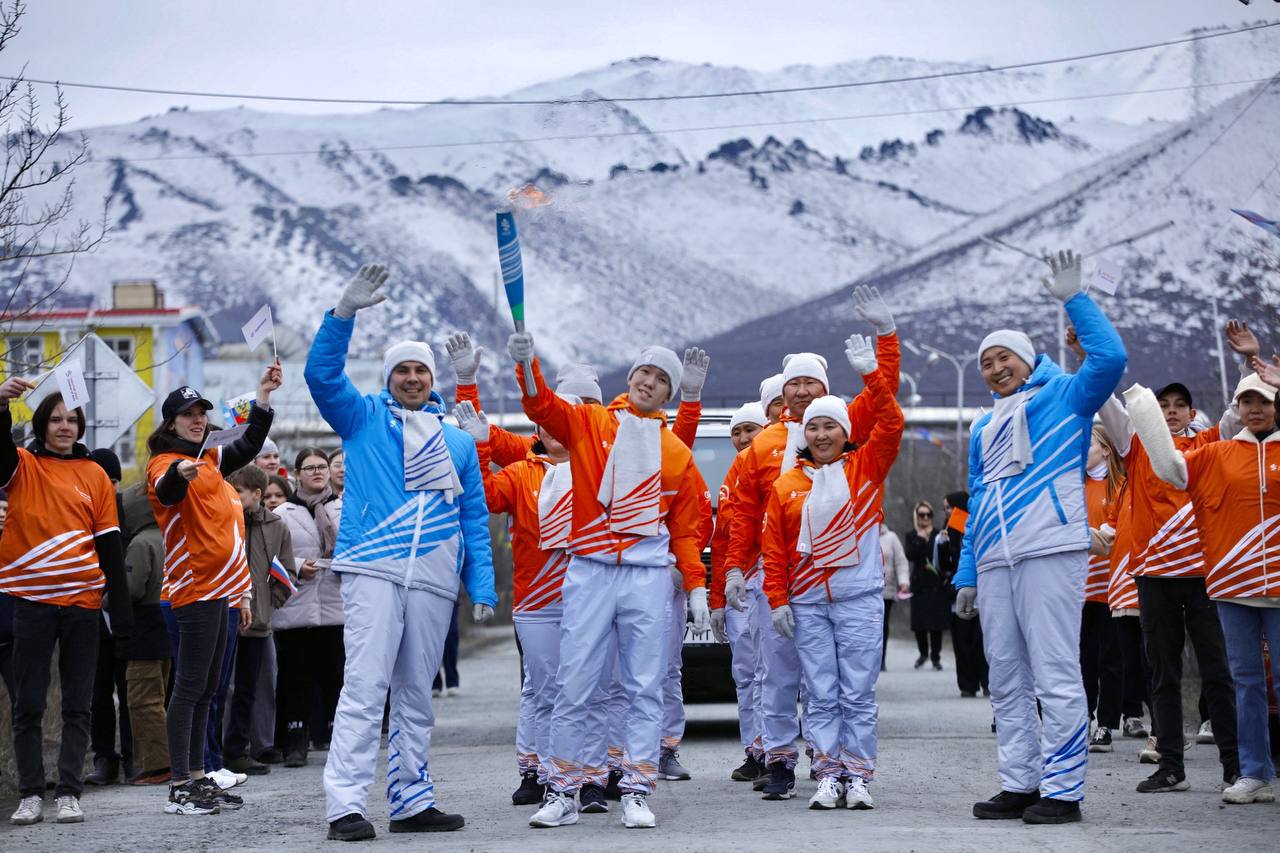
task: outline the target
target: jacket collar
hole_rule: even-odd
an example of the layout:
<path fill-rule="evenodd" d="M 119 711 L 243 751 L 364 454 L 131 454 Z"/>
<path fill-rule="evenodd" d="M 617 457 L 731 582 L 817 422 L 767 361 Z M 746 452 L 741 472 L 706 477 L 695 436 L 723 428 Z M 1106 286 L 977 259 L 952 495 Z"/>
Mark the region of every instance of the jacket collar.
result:
<path fill-rule="evenodd" d="M 1274 431 L 1261 441 L 1246 427 L 1241 429 L 1232 439 L 1253 445 L 1280 442 L 1280 428 Z"/>
<path fill-rule="evenodd" d="M 27 450 L 35 455 L 54 459 L 67 460 L 88 459 L 88 451 L 85 445 L 78 442 L 74 443 L 70 454 L 61 454 L 47 449 L 42 441 L 34 439 L 27 446 Z"/>

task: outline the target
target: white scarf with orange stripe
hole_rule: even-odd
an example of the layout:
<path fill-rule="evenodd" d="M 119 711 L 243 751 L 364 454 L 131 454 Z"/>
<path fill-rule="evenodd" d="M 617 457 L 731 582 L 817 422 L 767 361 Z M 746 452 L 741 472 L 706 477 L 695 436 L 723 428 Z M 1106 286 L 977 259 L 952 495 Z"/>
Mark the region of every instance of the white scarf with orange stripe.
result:
<path fill-rule="evenodd" d="M 799 553 L 811 556 L 818 568 L 838 568 L 859 565 L 859 557 L 854 508 L 849 485 L 844 468 L 846 460 L 840 459 L 820 467 L 803 466 L 803 471 L 812 479 L 812 487 L 803 504 L 797 549 Z"/>
<path fill-rule="evenodd" d="M 619 426 L 604 472 L 597 498 L 609 511 L 609 528 L 613 533 L 641 536 L 656 536 L 660 529 L 661 470 L 662 458 L 661 439 L 662 421 L 655 418 L 639 418 L 624 410 L 614 410 Z"/>
<path fill-rule="evenodd" d="M 572 517 L 572 475 L 569 461 L 556 464 L 544 462 L 546 470 L 538 494 L 539 548 L 544 551 L 567 548 L 569 540 Z"/>

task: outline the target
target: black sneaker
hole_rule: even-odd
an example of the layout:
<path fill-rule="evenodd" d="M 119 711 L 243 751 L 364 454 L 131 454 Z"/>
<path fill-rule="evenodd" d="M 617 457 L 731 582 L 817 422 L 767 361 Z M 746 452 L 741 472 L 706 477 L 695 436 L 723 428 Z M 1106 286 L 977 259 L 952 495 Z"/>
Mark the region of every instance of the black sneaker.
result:
<path fill-rule="evenodd" d="M 274 747 L 270 747 L 258 753 L 255 757 L 256 760 L 264 764 L 270 765 L 282 763 L 284 758 L 282 751 Z"/>
<path fill-rule="evenodd" d="M 351 813 L 330 823 L 327 836 L 327 840 L 352 841 L 374 840 L 376 834 L 373 825 L 362 815 L 358 813 Z"/>
<path fill-rule="evenodd" d="M 607 813 L 609 809 L 605 796 L 605 789 L 601 786 L 593 784 L 584 784 L 579 791 L 579 805 L 578 809 L 580 813 L 591 814 Z"/>
<path fill-rule="evenodd" d="M 769 781 L 770 775 L 768 767 L 762 761 L 760 775 L 755 779 L 752 785 L 752 790 L 757 792 L 762 791 Z"/>
<path fill-rule="evenodd" d="M 1038 802 L 1026 808 L 1023 813 L 1022 820 L 1027 823 L 1036 824 L 1057 824 L 1082 821 L 1082 814 L 1079 801 L 1069 801 L 1053 798 L 1041 798 Z"/>
<path fill-rule="evenodd" d="M 1143 793 L 1156 793 L 1184 791 L 1189 789 L 1189 784 L 1185 779 L 1185 775 L 1168 770 L 1159 769 L 1148 778 L 1137 784 L 1136 791 Z"/>
<path fill-rule="evenodd" d="M 446 832 L 460 830 L 465 824 L 464 816 L 453 814 L 446 814 L 433 807 L 429 808 L 408 818 L 390 821 L 390 829 L 391 833 L 406 832 Z"/>
<path fill-rule="evenodd" d="M 961 690 L 959 695 L 963 698 L 976 698 L 977 694 L 977 690 Z"/>
<path fill-rule="evenodd" d="M 513 805 L 522 806 L 540 804 L 545 794 L 545 786 L 538 782 L 536 771 L 528 771 L 522 777 L 520 785 L 511 797 Z"/>
<path fill-rule="evenodd" d="M 606 785 L 604 789 L 604 796 L 606 800 L 617 801 L 621 801 L 622 793 L 619 786 L 622 776 L 621 771 L 615 770 L 610 770 Z"/>
<path fill-rule="evenodd" d="M 1026 810 L 1041 800 L 1038 791 L 1027 793 L 1017 793 L 1003 790 L 989 800 L 973 804 L 972 812 L 975 818 L 987 820 L 1005 820 L 1021 818 Z"/>
<path fill-rule="evenodd" d="M 287 768 L 299 768 L 307 766 L 307 754 L 305 750 L 295 750 L 286 754 L 283 760 L 283 766 Z"/>
<path fill-rule="evenodd" d="M 243 806 L 243 800 L 240 796 L 232 794 L 220 787 L 216 781 L 206 776 L 194 783 L 204 788 L 210 798 L 214 800 L 225 810 L 237 810 Z"/>
<path fill-rule="evenodd" d="M 179 785 L 170 785 L 169 797 L 164 809 L 166 814 L 189 815 L 202 815 L 217 814 L 221 811 L 219 802 L 211 797 L 206 787 L 193 780 L 189 780 Z"/>
<path fill-rule="evenodd" d="M 266 764 L 255 760 L 247 755 L 227 759 L 225 765 L 226 769 L 236 773 L 242 773 L 250 776 L 265 775 L 270 773 L 270 767 Z"/>
<path fill-rule="evenodd" d="M 89 785 L 102 786 L 115 784 L 118 780 L 120 771 L 120 761 L 115 755 L 102 755 L 95 758 L 93 771 L 85 777 L 84 782 Z"/>
<path fill-rule="evenodd" d="M 769 778 L 763 789 L 763 800 L 785 800 L 794 797 L 795 779 L 794 769 L 788 769 L 782 760 L 769 765 Z"/>
<path fill-rule="evenodd" d="M 914 664 L 914 669 L 920 669 L 928 660 L 927 656 L 921 655 L 923 656 L 918 657 Z"/>
<path fill-rule="evenodd" d="M 1104 753 L 1113 751 L 1113 747 L 1111 730 L 1106 727 L 1100 727 L 1094 731 L 1089 743 L 1089 752 Z"/>
<path fill-rule="evenodd" d="M 745 759 L 742 765 L 732 771 L 731 775 L 731 779 L 735 781 L 754 781 L 761 777 L 763 769 L 760 763 L 752 755 L 748 754 Z"/>

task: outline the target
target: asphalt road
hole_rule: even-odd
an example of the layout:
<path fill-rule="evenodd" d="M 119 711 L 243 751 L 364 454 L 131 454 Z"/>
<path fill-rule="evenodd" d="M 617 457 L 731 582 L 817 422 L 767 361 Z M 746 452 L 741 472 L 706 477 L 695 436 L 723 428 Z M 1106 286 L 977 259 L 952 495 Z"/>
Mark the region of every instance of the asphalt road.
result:
<path fill-rule="evenodd" d="M 1220 800 L 1220 773 L 1213 747 L 1193 746 L 1188 755 L 1189 792 L 1142 796 L 1133 787 L 1153 769 L 1137 763 L 1138 740 L 1120 740 L 1114 753 L 1091 756 L 1084 823 L 1054 827 L 1033 827 L 1017 822 L 978 822 L 970 816 L 971 803 L 998 791 L 989 702 L 958 697 L 953 672 L 913 671 L 914 648 L 895 640 L 890 649 L 890 671 L 880 679 L 880 764 L 873 788 L 875 811 L 812 812 L 805 807 L 816 783 L 803 778 L 794 801 L 764 802 L 746 784 L 729 781 L 729 772 L 740 760 L 733 705 L 691 705 L 689 730 L 680 758 L 695 776 L 690 782 L 662 783 L 651 803 L 659 821 L 656 830 L 624 830 L 616 804 L 609 815 L 586 815 L 573 827 L 535 831 L 526 825 L 532 807 L 512 807 L 508 796 L 517 783 L 512 747 L 518 691 L 518 659 L 507 629 L 490 629 L 496 641 L 475 651 L 462 661 L 463 694 L 438 700 L 432 767 L 441 807 L 467 817 L 463 831 L 425 836 L 387 833 L 385 802 L 376 784 L 371 792 L 370 816 L 379 833 L 372 849 L 464 851 L 520 850 L 524 853 L 570 849 L 653 851 L 841 850 L 846 849 L 948 851 L 1039 850 L 1067 851 L 1280 850 L 1280 805 L 1225 806 Z M 306 851 L 338 848 L 338 842 L 326 842 L 321 775 L 323 754 L 313 754 L 310 766 L 295 770 L 278 769 L 237 789 L 247 803 L 241 811 L 206 817 L 178 817 L 163 814 L 164 789 L 120 786 L 88 791 L 82 801 L 87 820 L 78 826 L 44 823 L 23 829 L 0 823 L 0 851 L 209 850 L 224 853 L 253 850 Z"/>

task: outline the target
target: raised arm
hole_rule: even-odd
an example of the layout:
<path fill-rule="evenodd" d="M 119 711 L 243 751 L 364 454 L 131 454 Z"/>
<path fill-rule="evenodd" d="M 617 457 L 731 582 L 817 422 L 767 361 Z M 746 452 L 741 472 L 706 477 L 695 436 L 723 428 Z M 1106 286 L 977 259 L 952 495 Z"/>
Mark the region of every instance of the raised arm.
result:
<path fill-rule="evenodd" d="M 876 333 L 876 354 L 877 368 L 891 394 L 896 396 L 899 387 L 901 358 L 899 341 L 893 316 L 890 308 L 875 287 L 860 286 L 854 289 L 853 300 L 855 314 L 872 325 Z M 866 392 L 858 394 L 848 408 L 851 424 L 850 441 L 860 445 L 866 443 L 874 426 L 875 416 L 875 406 Z"/>
<path fill-rule="evenodd" d="M 11 377 L 0 384 L 0 429 L 3 433 L 0 437 L 0 486 L 8 486 L 17 472 L 20 463 L 20 459 L 12 434 L 12 413 L 9 407 L 10 402 L 36 386 L 22 377 Z"/>
<path fill-rule="evenodd" d="M 1081 257 L 1070 251 L 1064 251 L 1049 259 L 1054 276 L 1042 280 L 1045 290 L 1063 303 L 1070 322 L 1075 329 L 1080 345 L 1087 355 L 1079 371 L 1071 376 L 1064 393 L 1069 408 L 1080 417 L 1092 417 L 1112 394 L 1123 375 L 1127 365 L 1127 355 L 1119 335 L 1101 310 L 1081 288 Z"/>
<path fill-rule="evenodd" d="M 704 351 L 698 348 L 690 348 L 685 351 L 682 368 L 682 375 L 680 384 L 681 400 L 673 426 L 672 431 L 688 448 L 692 449 L 696 440 L 698 424 L 702 413 L 701 394 L 708 373 L 710 358 Z"/>
<path fill-rule="evenodd" d="M 1186 489 L 1188 480 L 1186 461 L 1176 448 L 1156 398 L 1149 388 L 1134 383 L 1124 394 L 1129 414 L 1136 432 L 1149 458 L 1153 470 L 1160 479 L 1179 489 Z"/>
<path fill-rule="evenodd" d="M 379 291 L 389 275 L 382 265 L 365 265 L 348 283 L 337 306 L 330 312 L 326 313 L 309 352 L 304 372 L 304 379 L 322 416 L 342 439 L 353 437 L 370 415 L 362 396 L 347 377 L 344 369 L 357 310 L 381 303 L 387 297 Z"/>
<path fill-rule="evenodd" d="M 477 377 L 483 347 L 473 346 L 468 332 L 453 334 L 446 341 L 446 350 L 453 364 L 457 380 L 455 387 L 455 404 L 470 402 L 478 411 L 483 409 L 478 392 Z M 535 436 L 522 436 L 508 431 L 492 423 L 488 438 L 492 461 L 504 468 L 524 459 L 536 441 Z"/>
<path fill-rule="evenodd" d="M 559 397 L 547 386 L 538 361 L 534 355 L 533 338 L 529 333 L 515 333 L 509 337 L 508 351 L 515 363 L 516 377 L 522 392 L 522 405 L 527 416 L 567 448 L 572 446 L 580 428 L 582 413 L 575 410 L 585 407 L 577 407 Z M 535 389 L 526 388 L 523 366 L 530 362 L 535 383 Z"/>
<path fill-rule="evenodd" d="M 238 470 L 251 462 L 256 458 L 267 438 L 275 412 L 261 402 L 255 402 L 250 408 L 248 415 L 248 428 L 244 435 L 227 445 L 219 448 L 219 471 L 226 475 Z"/>
<path fill-rule="evenodd" d="M 846 356 L 853 370 L 862 375 L 873 409 L 873 425 L 864 448 L 863 469 L 869 478 L 876 482 L 883 482 L 897 457 L 905 424 L 904 416 L 877 365 L 877 359 L 869 340 L 855 333 L 846 340 Z"/>

